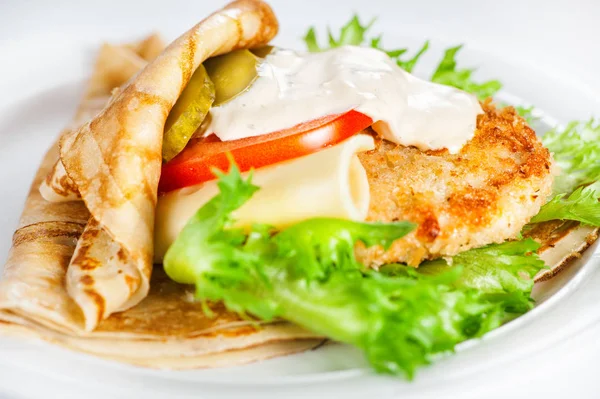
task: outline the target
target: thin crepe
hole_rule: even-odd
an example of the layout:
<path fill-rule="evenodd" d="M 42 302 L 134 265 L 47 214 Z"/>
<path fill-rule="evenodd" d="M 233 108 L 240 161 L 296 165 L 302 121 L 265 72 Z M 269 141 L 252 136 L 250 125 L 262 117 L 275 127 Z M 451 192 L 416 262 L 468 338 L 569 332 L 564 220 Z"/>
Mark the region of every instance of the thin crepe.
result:
<path fill-rule="evenodd" d="M 90 79 L 81 105 L 70 127 L 66 131 L 79 128 L 82 124 L 88 121 L 104 108 L 111 94 L 112 90 L 122 85 L 144 67 L 148 61 L 152 60 L 164 49 L 164 45 L 158 35 L 154 34 L 138 43 L 118 46 L 105 43 L 101 48 L 96 63 L 95 72 Z M 40 185 L 40 191 L 44 199 L 51 202 L 68 202 L 82 199 L 76 186 L 68 176 L 60 159 L 58 159 L 47 176 Z"/>
<path fill-rule="evenodd" d="M 71 131 L 62 138 L 60 158 L 67 177 L 59 165 L 49 179 L 51 187 L 61 186 L 66 198 L 73 199 L 77 190 L 92 215 L 78 243 L 67 274 L 67 290 L 83 311 L 86 330 L 92 331 L 101 320 L 115 312 L 125 310 L 137 304 L 147 295 L 152 268 L 153 232 L 158 181 L 160 174 L 162 136 L 167 115 L 196 68 L 207 58 L 237 49 L 263 46 L 276 34 L 278 27 L 276 19 L 269 6 L 259 0 L 243 0 L 232 3 L 203 21 L 181 36 L 133 79 L 115 94 L 110 103 L 97 117 L 77 130 Z"/>
<path fill-rule="evenodd" d="M 555 276 L 567 267 L 571 261 L 579 257 L 598 239 L 600 228 L 581 224 L 573 221 L 555 221 L 549 221 L 537 224 L 530 230 L 525 233 L 524 236 L 535 240 L 541 244 L 538 252 L 541 258 L 549 268 L 540 271 L 535 277 L 535 282 L 545 281 Z"/>
<path fill-rule="evenodd" d="M 152 275 L 150 294 L 136 307 L 103 320 L 93 332 L 86 332 L 83 312 L 65 289 L 68 266 L 79 238 L 86 227 L 90 215 L 82 201 L 48 203 L 41 195 L 37 188 L 55 166 L 58 155 L 58 145 L 53 145 L 44 158 L 32 185 L 13 243 L 0 285 L 0 334 L 41 338 L 66 347 L 102 357 L 149 367 L 187 368 L 228 366 L 301 351 L 317 346 L 321 341 L 315 335 L 286 322 L 261 323 L 241 319 L 235 314 L 226 311 L 221 304 L 211 304 L 215 318 L 206 317 L 200 304 L 193 301 L 193 287 L 182 286 L 173 282 L 159 269 Z M 81 105 L 67 132 L 96 115 L 110 98 L 111 89 L 124 84 L 138 70 L 133 66 L 145 64 L 138 44 L 125 46 L 104 45 L 101 50 L 96 67 Z M 146 47 L 147 54 L 153 53 Z"/>

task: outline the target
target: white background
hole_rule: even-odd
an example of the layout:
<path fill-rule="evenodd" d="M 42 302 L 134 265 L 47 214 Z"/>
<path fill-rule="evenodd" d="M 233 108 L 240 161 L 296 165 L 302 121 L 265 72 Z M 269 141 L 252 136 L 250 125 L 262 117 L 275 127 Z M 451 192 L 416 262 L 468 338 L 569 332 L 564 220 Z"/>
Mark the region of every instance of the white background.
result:
<path fill-rule="evenodd" d="M 543 106 L 560 121 L 600 114 L 600 45 L 600 2 L 588 1 L 405 1 L 348 0 L 290 1 L 271 1 L 282 24 L 280 44 L 302 46 L 298 40 L 311 23 L 321 28 L 327 24 L 338 26 L 355 10 L 366 20 L 373 16 L 380 17 L 374 31 L 394 32 L 383 39 L 391 47 L 402 47 L 404 43 L 417 43 L 429 38 L 437 45 L 465 43 L 473 53 L 466 52 L 464 65 L 477 65 L 477 57 L 468 55 L 486 53 L 511 65 L 512 74 L 521 67 L 526 75 L 518 79 L 502 75 L 503 66 L 481 68 L 480 76 L 498 77 L 509 84 L 508 90 L 529 101 L 547 98 Z M 5 259 L 10 237 L 15 226 L 28 183 L 44 148 L 67 120 L 78 99 L 79 85 L 90 65 L 94 48 L 101 40 L 129 40 L 157 29 L 171 39 L 225 2 L 200 0 L 192 1 L 165 0 L 161 1 L 14 1 L 0 0 L 0 153 L 4 165 L 16 164 L 25 157 L 32 160 L 17 171 L 4 167 L 0 172 L 1 202 L 10 212 L 0 213 L 0 263 Z M 448 397 L 582 397 L 591 398 L 600 397 L 600 389 L 597 384 L 600 367 L 600 328 L 595 324 L 584 332 L 554 347 L 486 372 L 475 373 L 446 392 Z M 27 150 L 31 135 L 42 133 L 44 143 Z M 422 397 L 440 397 L 440 390 L 423 388 Z M 50 387 L 51 382 L 31 375 L 27 380 Z M 526 84 L 530 75 L 534 81 L 543 75 L 545 84 Z M 0 398 L 3 384 L 9 376 L 0 372 Z M 37 115 L 38 107 L 57 111 Z M 393 392 L 391 388 L 378 393 L 382 398 Z M 65 84 L 64 96 L 55 90 Z M 572 91 L 560 89 L 559 86 L 577 87 Z M 582 97 L 590 106 L 580 107 Z M 429 63 L 435 62 L 436 55 L 431 55 Z M 72 76 L 64 76 L 66 67 Z M 540 331 L 540 337 L 552 332 Z M 414 391 L 406 394 L 412 397 L 418 393 Z"/>

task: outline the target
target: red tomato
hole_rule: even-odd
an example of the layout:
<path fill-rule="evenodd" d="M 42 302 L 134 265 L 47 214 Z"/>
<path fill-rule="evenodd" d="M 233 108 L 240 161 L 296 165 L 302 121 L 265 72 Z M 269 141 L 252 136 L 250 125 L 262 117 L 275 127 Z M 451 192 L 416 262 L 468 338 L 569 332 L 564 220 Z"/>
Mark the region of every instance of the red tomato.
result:
<path fill-rule="evenodd" d="M 163 165 L 159 186 L 159 194 L 180 188 L 194 185 L 215 179 L 212 168 L 227 170 L 230 164 L 226 153 L 230 153 L 242 172 L 307 155 L 336 144 L 356 134 L 374 123 L 371 118 L 359 112 L 352 110 L 346 113 L 331 115 L 307 122 L 302 123 L 287 129 L 259 136 L 230 141 L 221 141 L 214 135 L 191 141 L 183 151 L 170 161 Z"/>

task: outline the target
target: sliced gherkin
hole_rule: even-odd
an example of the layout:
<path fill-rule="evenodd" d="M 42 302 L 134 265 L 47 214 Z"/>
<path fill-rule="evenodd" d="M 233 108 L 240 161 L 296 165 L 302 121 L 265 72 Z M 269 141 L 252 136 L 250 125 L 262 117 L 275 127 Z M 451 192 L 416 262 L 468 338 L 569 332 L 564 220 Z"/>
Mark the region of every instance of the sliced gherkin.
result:
<path fill-rule="evenodd" d="M 204 66 L 200 65 L 194 73 L 175 104 L 172 109 L 166 121 L 163 139 L 162 154 L 164 160 L 169 161 L 183 150 L 194 133 L 201 125 L 215 100 L 215 88 Z"/>
<path fill-rule="evenodd" d="M 275 50 L 275 47 L 271 45 L 266 45 L 268 46 L 265 46 L 249 50 L 253 53 L 253 54 L 257 56 L 257 57 L 264 58 Z"/>
<path fill-rule="evenodd" d="M 215 106 L 222 104 L 232 99 L 247 89 L 257 77 L 257 67 L 259 60 L 253 53 L 248 50 L 237 50 L 226 54 L 208 59 L 204 63 L 209 76 L 215 87 Z"/>

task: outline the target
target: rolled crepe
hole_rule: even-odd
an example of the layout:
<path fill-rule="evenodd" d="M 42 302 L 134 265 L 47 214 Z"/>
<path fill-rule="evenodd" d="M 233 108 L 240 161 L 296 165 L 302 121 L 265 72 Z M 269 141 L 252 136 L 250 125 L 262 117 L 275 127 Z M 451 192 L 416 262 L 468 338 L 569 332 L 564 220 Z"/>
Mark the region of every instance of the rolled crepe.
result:
<path fill-rule="evenodd" d="M 56 143 L 47 153 L 32 184 L 0 283 L 0 333 L 22 337 L 38 337 L 69 348 L 124 362 L 151 367 L 187 368 L 227 366 L 302 351 L 319 345 L 322 341 L 319 337 L 296 326 L 282 321 L 266 323 L 243 319 L 225 310 L 222 304 L 209 304 L 214 314 L 214 318 L 206 317 L 200 304 L 194 301 L 193 287 L 179 285 L 171 281 L 159 267 L 152 275 L 149 294 L 134 308 L 114 314 L 100 322 L 93 331 L 86 331 L 86 315 L 69 294 L 66 282 L 72 269 L 68 268 L 83 231 L 98 228 L 94 218 L 89 224 L 90 214 L 83 201 L 49 202 L 42 197 L 38 189 L 51 170 L 55 168 L 59 150 Z M 84 98 L 66 133 L 97 115 L 111 98 L 112 88 L 123 86 L 146 62 L 144 56 L 150 57 L 158 52 L 155 47 L 163 47 L 154 36 L 147 45 L 103 46 Z"/>
<path fill-rule="evenodd" d="M 167 115 L 196 68 L 207 58 L 237 49 L 263 46 L 277 33 L 278 25 L 272 10 L 263 2 L 256 0 L 242 0 L 233 3 L 204 20 L 177 39 L 133 79 L 114 95 L 108 106 L 91 121 L 80 128 L 70 132 L 61 139 L 61 161 L 46 180 L 52 190 L 41 189 L 47 199 L 53 200 L 51 192 L 57 193 L 60 200 L 73 200 L 76 196 L 74 186 L 92 215 L 78 243 L 67 274 L 67 289 L 83 312 L 86 330 L 91 330 L 103 319 L 115 312 L 127 309 L 135 305 L 147 295 L 152 267 L 154 218 L 161 164 L 162 136 Z"/>
<path fill-rule="evenodd" d="M 119 87 L 143 68 L 149 60 L 153 59 L 164 49 L 164 45 L 158 35 L 154 34 L 137 44 L 119 46 L 108 44 L 103 45 L 98 56 L 95 69 L 96 73 L 90 79 L 81 107 L 73 122 L 71 129 L 76 129 L 83 123 L 88 121 L 104 108 L 113 89 Z M 40 192 L 43 198 L 51 202 L 66 202 L 80 200 L 81 196 L 74 182 L 69 178 L 60 159 L 58 159 L 47 176 L 40 185 Z"/>

